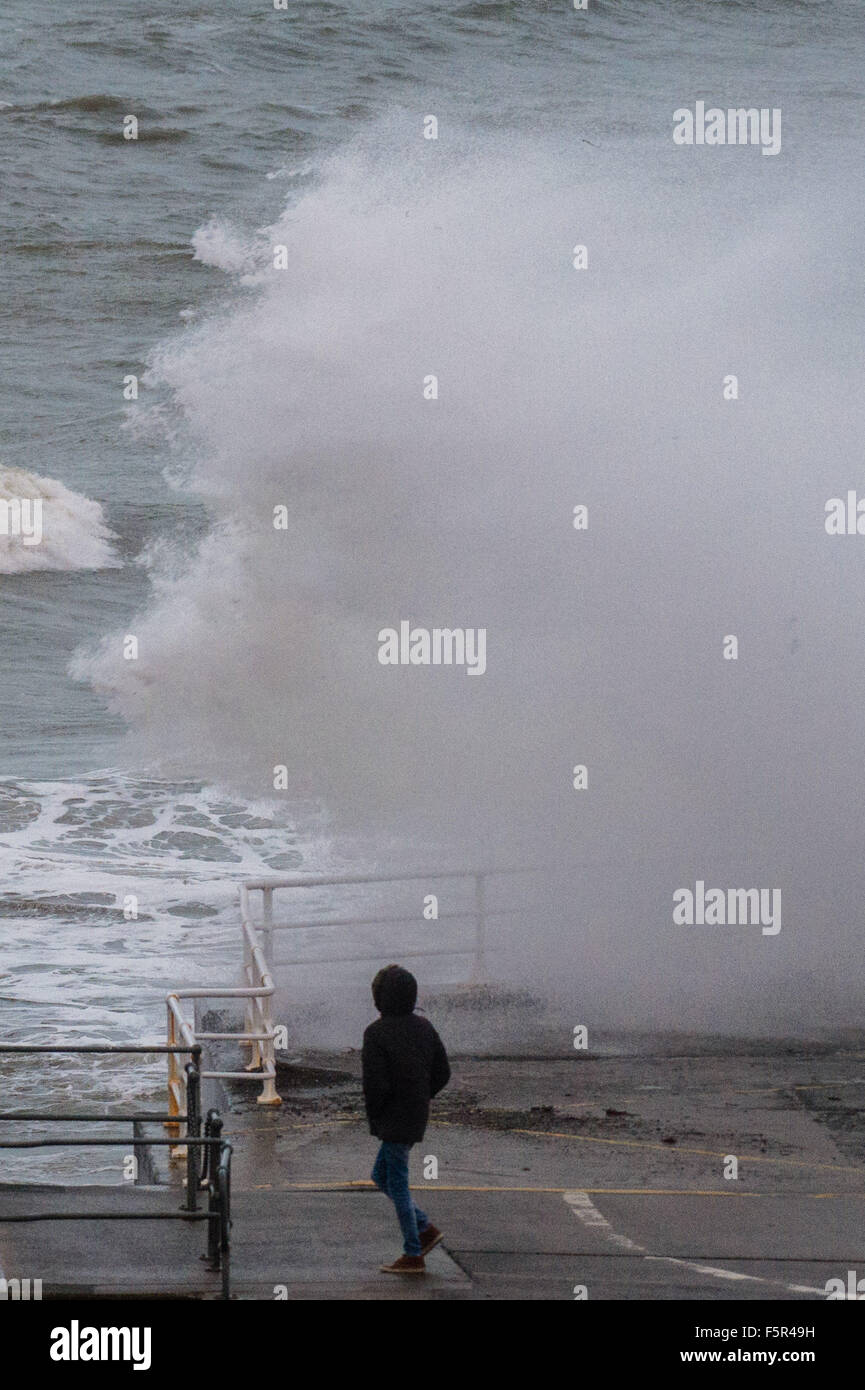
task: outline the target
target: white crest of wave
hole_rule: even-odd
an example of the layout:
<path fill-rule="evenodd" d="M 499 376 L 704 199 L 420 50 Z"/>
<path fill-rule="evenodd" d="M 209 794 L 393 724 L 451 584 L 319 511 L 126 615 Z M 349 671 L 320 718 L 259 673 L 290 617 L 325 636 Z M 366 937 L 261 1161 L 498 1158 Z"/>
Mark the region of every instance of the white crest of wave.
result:
<path fill-rule="evenodd" d="M 210 221 L 195 232 L 192 241 L 195 259 L 205 264 L 236 275 L 254 268 L 260 247 L 256 237 L 242 234 L 217 221 Z"/>
<path fill-rule="evenodd" d="M 118 567 L 120 563 L 112 547 L 113 534 L 107 524 L 100 504 L 72 491 L 56 479 L 43 477 L 23 469 L 0 467 L 0 574 L 14 574 L 50 570 L 66 571 L 91 570 Z M 37 501 L 40 505 L 39 532 L 34 527 L 32 534 L 39 536 L 37 543 L 26 544 L 16 517 L 22 514 L 33 518 Z"/>

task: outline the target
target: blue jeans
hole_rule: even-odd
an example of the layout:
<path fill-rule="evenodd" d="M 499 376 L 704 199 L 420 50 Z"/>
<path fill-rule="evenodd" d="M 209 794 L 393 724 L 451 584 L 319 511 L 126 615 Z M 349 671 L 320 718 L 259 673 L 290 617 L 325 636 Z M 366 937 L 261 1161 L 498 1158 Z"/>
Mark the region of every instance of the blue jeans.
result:
<path fill-rule="evenodd" d="M 428 1218 L 414 1203 L 409 1190 L 409 1156 L 411 1145 L 382 1141 L 371 1176 L 377 1187 L 389 1197 L 394 1204 L 404 1240 L 404 1254 L 418 1257 L 422 1253 L 418 1234 L 430 1225 Z"/>

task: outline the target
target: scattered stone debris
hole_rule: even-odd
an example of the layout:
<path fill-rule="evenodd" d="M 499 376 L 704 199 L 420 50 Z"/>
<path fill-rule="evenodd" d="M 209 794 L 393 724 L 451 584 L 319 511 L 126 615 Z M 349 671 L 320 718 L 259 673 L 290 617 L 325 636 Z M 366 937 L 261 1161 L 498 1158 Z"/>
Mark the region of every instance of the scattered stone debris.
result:
<path fill-rule="evenodd" d="M 292 1089 L 307 1090 L 314 1087 L 331 1087 L 343 1085 L 356 1086 L 355 1076 L 350 1072 L 298 1064 L 297 1062 L 284 1062 L 278 1058 L 277 1063 L 278 1086 L 284 1089 Z"/>

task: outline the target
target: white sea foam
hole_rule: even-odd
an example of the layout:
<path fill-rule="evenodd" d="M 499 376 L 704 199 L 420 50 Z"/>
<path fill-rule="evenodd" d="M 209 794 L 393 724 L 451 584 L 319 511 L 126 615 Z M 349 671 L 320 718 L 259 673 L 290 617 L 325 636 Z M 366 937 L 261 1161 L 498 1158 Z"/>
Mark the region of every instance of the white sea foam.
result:
<path fill-rule="evenodd" d="M 0 987 L 6 1041 L 90 1043 L 164 1041 L 166 992 L 187 985 L 236 982 L 240 953 L 237 883 L 246 876 L 328 868 L 328 841 L 301 830 L 284 809 L 245 803 L 216 788 L 160 782 L 110 771 L 60 783 L 0 780 L 0 918 L 4 947 Z M 165 1074 L 164 1057 L 85 1059 L 73 1054 L 51 1059 L 53 1108 L 70 1103 L 79 1109 L 135 1099 L 161 1109 Z M 102 1164 L 88 1151 L 58 1160 L 52 1151 L 25 1165 L 6 1154 L 0 1161 L 0 1181 L 23 1173 L 112 1182 L 120 1180 L 113 1158 Z M 8 1108 L 44 1109 L 44 1069 L 0 1056 L 0 1083 Z"/>
<path fill-rule="evenodd" d="M 4 516 L 23 505 L 30 507 L 38 501 L 41 515 L 41 535 L 35 544 L 26 543 L 15 527 L 4 525 L 0 530 L 0 574 L 15 574 L 48 570 L 71 571 L 105 569 L 121 565 L 112 546 L 113 535 L 107 524 L 100 504 L 68 489 L 63 483 L 17 468 L 0 467 L 0 502 L 10 506 L 0 508 Z"/>

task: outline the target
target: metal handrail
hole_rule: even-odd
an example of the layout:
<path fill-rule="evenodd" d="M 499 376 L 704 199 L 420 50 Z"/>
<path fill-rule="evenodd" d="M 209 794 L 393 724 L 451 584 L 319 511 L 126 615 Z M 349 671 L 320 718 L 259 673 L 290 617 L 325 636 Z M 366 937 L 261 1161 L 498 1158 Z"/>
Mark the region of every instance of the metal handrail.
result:
<path fill-rule="evenodd" d="M 533 865 L 516 867 L 489 867 L 482 869 L 471 867 L 454 868 L 446 870 L 428 869 L 400 873 L 382 874 L 309 875 L 301 874 L 244 879 L 242 887 L 248 890 L 263 890 L 286 887 L 305 887 L 421 881 L 431 879 L 520 876 L 541 871 L 545 866 Z"/>
<path fill-rule="evenodd" d="M 474 881 L 474 903 L 468 910 L 443 914 L 438 920 L 475 920 L 474 942 L 469 946 L 452 946 L 399 953 L 406 959 L 441 956 L 473 958 L 468 982 L 476 983 L 486 977 L 486 923 L 489 916 L 508 915 L 509 909 L 489 909 L 486 898 L 486 882 L 490 877 L 517 876 L 538 871 L 532 867 L 499 869 L 448 869 L 389 874 L 293 875 L 245 879 L 239 889 L 245 987 L 216 986 L 172 991 L 166 996 L 168 1044 L 175 1049 L 180 1039 L 188 1048 L 203 1041 L 236 1041 L 250 1046 L 250 1060 L 243 1071 L 214 1070 L 201 1072 L 204 1079 L 249 1079 L 250 1073 L 263 1082 L 258 1104 L 281 1105 L 276 1088 L 276 1056 L 275 1041 L 280 1031 L 273 1026 L 272 1002 L 275 991 L 273 975 L 273 931 L 334 926 L 372 926 L 410 920 L 406 917 L 342 918 L 303 922 L 274 922 L 273 917 L 273 894 L 277 890 L 467 879 Z M 184 1016 L 181 1000 L 244 999 L 246 1012 L 242 1032 L 200 1031 Z M 177 1119 L 184 1103 L 184 1078 L 173 1056 L 169 1055 L 168 1093 L 170 1118 L 166 1123 L 169 1131 L 179 1132 Z M 342 955 L 295 959 L 291 964 L 347 963 L 380 960 L 379 954 Z M 263 895 L 262 921 L 254 922 L 249 894 L 258 891 Z"/>
<path fill-rule="evenodd" d="M 222 1271 L 222 1297 L 227 1300 L 230 1296 L 230 1232 L 232 1223 L 230 1205 L 231 1156 L 233 1151 L 231 1144 L 220 1140 L 219 1159 L 209 1185 L 210 1198 L 208 1213 L 211 1219 L 208 1229 L 208 1254 L 211 1260 L 211 1269 Z M 222 1123 L 216 1112 L 211 1112 L 218 1123 L 220 1132 Z"/>
<path fill-rule="evenodd" d="M 182 1043 L 178 1043 L 176 1035 L 171 1029 L 168 1042 L 164 1044 L 71 1044 L 57 1045 L 35 1044 L 0 1044 L 0 1053 L 13 1053 L 36 1054 L 46 1053 L 95 1054 L 166 1054 L 169 1062 L 169 1074 L 181 1075 L 176 1060 L 178 1054 L 191 1055 L 196 1065 L 200 1064 L 202 1046 L 188 1029 Z M 180 1122 L 187 1120 L 187 1106 L 171 1102 L 171 1083 L 169 1083 L 169 1103 L 170 1121 L 178 1135 Z M 34 1116 L 30 1118 L 49 1118 Z"/>
<path fill-rule="evenodd" d="M 0 1053 L 81 1053 L 104 1054 L 163 1053 L 191 1053 L 198 1055 L 202 1050 L 194 1040 L 191 1046 L 181 1045 L 151 1044 L 128 1045 L 110 1044 L 95 1045 L 83 1044 L 55 1045 L 33 1044 L 0 1044 Z"/>
<path fill-rule="evenodd" d="M 257 1099 L 260 1104 L 279 1105 L 282 1101 L 275 1088 L 276 1069 L 275 1046 L 276 1031 L 272 1021 L 271 1002 L 275 988 L 262 948 L 250 923 L 245 920 L 241 923 L 244 949 L 243 971 L 248 983 L 245 987 L 207 987 L 172 991 L 166 998 L 169 1049 L 168 1111 L 173 1115 L 185 1107 L 184 1082 L 173 1055 L 179 1035 L 187 1045 L 200 1047 L 201 1042 L 223 1038 L 225 1034 L 195 1031 L 195 1026 L 184 1016 L 180 1001 L 184 999 L 244 999 L 246 1003 L 246 1023 L 244 1033 L 232 1036 L 252 1043 L 252 1059 L 243 1073 L 220 1070 L 201 1072 L 204 1079 L 245 1079 L 251 1071 L 264 1083 Z M 173 1118 L 167 1126 L 171 1132 L 180 1132 Z"/>
<path fill-rule="evenodd" d="M 474 884 L 474 904 L 470 911 L 446 914 L 440 919 L 475 918 L 475 936 L 472 948 L 447 947 L 411 952 L 414 958 L 434 956 L 473 956 L 469 982 L 476 983 L 484 978 L 486 971 L 486 920 L 489 914 L 486 901 L 486 881 L 491 877 L 525 874 L 534 870 L 520 869 L 468 869 L 426 870 L 389 874 L 293 875 L 246 880 L 240 887 L 241 916 L 244 923 L 251 923 L 249 892 L 261 891 L 263 900 L 261 930 L 264 936 L 264 955 L 272 971 L 273 964 L 272 933 L 278 930 L 295 930 L 302 927 L 355 926 L 378 926 L 383 919 L 354 918 L 314 921 L 299 924 L 273 921 L 273 893 L 280 889 L 308 889 L 320 887 L 427 882 L 439 880 L 471 880 Z M 351 957 L 322 957 L 309 963 L 344 962 L 379 959 L 377 954 Z M 408 918 L 384 918 L 384 923 Z M 295 960 L 291 964 L 306 964 L 306 961 Z M 409 959 L 407 952 L 402 952 L 404 958 Z"/>
<path fill-rule="evenodd" d="M 181 1119 L 186 1123 L 187 1195 L 187 1210 L 195 1211 L 195 1196 L 199 1181 L 197 1140 L 200 1134 L 201 1120 L 200 1089 L 201 1076 L 200 1063 L 202 1045 L 192 1037 L 186 1044 L 178 1045 L 173 1038 L 168 1044 L 50 1044 L 0 1044 L 0 1053 L 27 1054 L 133 1054 L 148 1053 L 169 1055 L 169 1066 L 177 1070 L 177 1054 L 190 1054 L 193 1060 L 185 1065 L 184 1100 L 183 1112 L 169 1106 L 171 1125 L 175 1133 L 179 1134 Z M 80 1116 L 29 1112 L 24 1114 L 27 1121 L 110 1122 L 127 1119 L 133 1123 L 133 1139 L 117 1141 L 143 1147 L 160 1144 L 160 1140 L 146 1140 L 137 1133 L 138 1125 L 151 1117 L 144 1115 L 127 1115 Z M 54 1147 L 55 1141 L 1 1141 L 0 1148 Z M 60 1145 L 85 1146 L 103 1141 L 72 1139 L 67 1141 L 56 1141 Z M 0 1119 L 14 1120 L 23 1117 L 12 1112 L 0 1115 Z M 173 1156 L 181 1156 L 182 1149 L 172 1142 Z"/>
<path fill-rule="evenodd" d="M 77 1122 L 90 1122 L 107 1123 L 116 1120 L 123 1122 L 130 1121 L 137 1123 L 164 1123 L 171 1120 L 186 1120 L 186 1115 L 173 1116 L 159 1112 L 110 1113 L 101 1115 L 83 1114 L 72 1112 L 59 1114 L 36 1111 L 11 1111 L 9 1112 L 0 1112 L 0 1120 L 14 1121 Z"/>
<path fill-rule="evenodd" d="M 53 1221 L 85 1220 L 102 1221 L 139 1221 L 182 1220 L 208 1223 L 208 1241 L 207 1256 L 211 1270 L 222 1273 L 221 1294 L 223 1299 L 230 1299 L 230 1161 L 233 1146 L 218 1136 L 189 1139 L 190 1147 L 206 1146 L 206 1151 L 215 1150 L 220 1155 L 215 1166 L 211 1158 L 209 1166 L 214 1169 L 214 1177 L 207 1182 L 209 1198 L 207 1211 L 180 1209 L 174 1212 L 49 1212 L 0 1215 L 0 1225 Z M 89 1140 L 65 1139 L 53 1141 L 2 1141 L 0 1148 L 28 1148 L 36 1146 L 64 1146 L 70 1145 L 108 1146 L 130 1142 L 124 1139 L 104 1138 Z M 131 1142 L 168 1145 L 174 1143 L 170 1138 Z"/>
<path fill-rule="evenodd" d="M 143 1137 L 138 1128 L 142 1122 L 169 1122 L 176 1131 L 184 1120 L 187 1130 L 184 1140 L 187 1161 L 186 1199 L 177 1212 L 42 1212 L 0 1216 L 0 1225 L 56 1220 L 171 1220 L 206 1221 L 208 1225 L 208 1256 L 213 1270 L 222 1272 L 222 1298 L 230 1298 L 229 1246 L 230 1242 L 230 1159 L 233 1147 L 222 1138 L 222 1121 L 217 1111 L 210 1110 L 201 1135 L 200 1086 L 201 1044 L 194 1040 L 187 1044 L 89 1045 L 0 1044 L 0 1053 L 30 1054 L 59 1053 L 124 1054 L 167 1053 L 176 1067 L 176 1054 L 189 1053 L 194 1058 L 185 1067 L 186 1110 L 172 1109 L 168 1117 L 150 1112 L 94 1114 L 43 1112 L 0 1112 L 0 1121 L 102 1123 L 133 1122 L 133 1136 L 101 1136 L 89 1139 L 66 1135 L 58 1138 L 0 1140 L 0 1150 L 25 1150 L 54 1147 L 140 1147 L 167 1146 L 176 1153 L 176 1139 Z M 198 1211 L 197 1198 L 199 1187 L 206 1187 L 209 1194 L 208 1211 Z"/>

